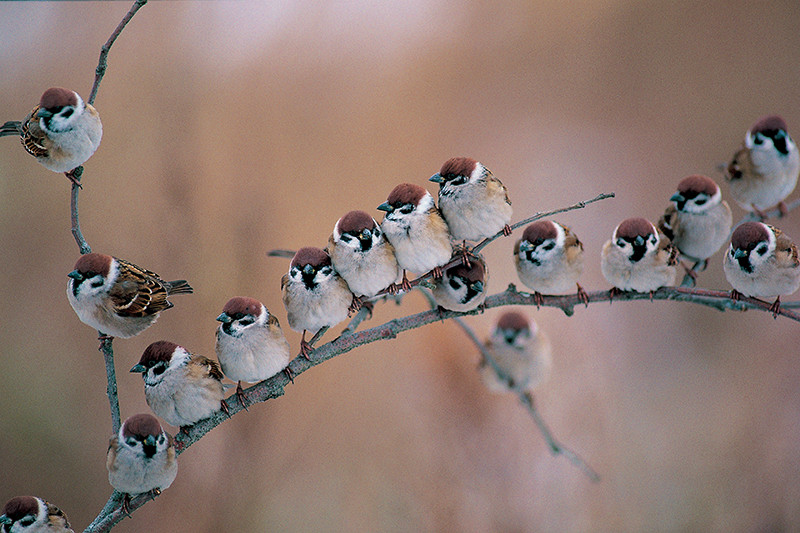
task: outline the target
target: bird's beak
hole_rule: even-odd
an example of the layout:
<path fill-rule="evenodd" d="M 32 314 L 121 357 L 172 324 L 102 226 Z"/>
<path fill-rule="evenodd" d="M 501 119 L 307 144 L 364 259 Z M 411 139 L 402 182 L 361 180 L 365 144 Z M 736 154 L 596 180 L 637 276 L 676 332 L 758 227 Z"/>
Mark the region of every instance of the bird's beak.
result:
<path fill-rule="evenodd" d="M 84 277 L 78 270 L 74 270 L 68 274 L 68 277 L 80 281 L 84 279 Z"/>
<path fill-rule="evenodd" d="M 216 319 L 216 320 L 224 323 L 228 323 L 233 322 L 231 318 L 227 313 L 223 312 Z"/>
<path fill-rule="evenodd" d="M 484 283 L 479 280 L 474 282 L 473 281 L 472 287 L 473 285 L 473 289 L 479 292 L 483 292 L 484 288 Z"/>
<path fill-rule="evenodd" d="M 147 370 L 145 366 L 140 363 L 132 367 L 130 371 L 132 373 L 145 373 Z"/>
<path fill-rule="evenodd" d="M 521 241 L 519 246 L 519 250 L 525 252 L 532 251 L 534 250 L 534 246 L 529 241 L 525 240 Z"/>
<path fill-rule="evenodd" d="M 670 201 L 677 202 L 677 203 L 686 201 L 685 200 L 685 198 L 679 193 L 677 192 L 670 197 Z"/>
<path fill-rule="evenodd" d="M 644 245 L 645 241 L 644 239 L 641 235 L 637 235 L 633 242 L 634 246 L 640 247 Z"/>
<path fill-rule="evenodd" d="M 144 441 L 143 444 L 146 446 L 156 447 L 156 438 L 152 435 L 148 435 Z"/>
<path fill-rule="evenodd" d="M 306 264 L 303 269 L 303 273 L 307 275 L 312 275 L 316 272 L 313 266 L 309 264 Z"/>
<path fill-rule="evenodd" d="M 749 256 L 749 252 L 740 248 L 738 248 L 734 250 L 734 259 L 738 259 Z"/>
<path fill-rule="evenodd" d="M 438 173 L 435 174 L 429 178 L 429 181 L 438 183 L 442 183 L 445 181 L 443 177 Z"/>
<path fill-rule="evenodd" d="M 364 229 L 360 234 L 360 240 L 367 241 L 371 240 L 371 233 L 368 229 Z"/>
<path fill-rule="evenodd" d="M 389 213 L 393 212 L 394 208 L 387 202 L 384 202 L 377 207 L 377 209 Z"/>

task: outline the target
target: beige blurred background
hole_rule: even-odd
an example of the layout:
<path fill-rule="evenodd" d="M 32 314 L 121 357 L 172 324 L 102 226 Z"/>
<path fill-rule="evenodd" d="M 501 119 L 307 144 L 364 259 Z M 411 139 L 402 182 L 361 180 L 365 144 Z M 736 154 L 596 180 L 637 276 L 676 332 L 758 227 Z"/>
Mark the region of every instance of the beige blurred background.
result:
<path fill-rule="evenodd" d="M 426 180 L 449 156 L 468 155 L 483 161 L 509 188 L 517 219 L 613 191 L 618 198 L 558 217 L 583 239 L 589 259 L 582 283 L 589 290 L 609 288 L 599 271 L 599 249 L 622 217 L 658 217 L 681 177 L 702 172 L 722 182 L 716 166 L 730 158 L 749 126 L 764 113 L 780 113 L 800 138 L 800 6 L 795 2 L 673 2 L 649 1 L 460 3 L 418 0 L 411 2 L 151 2 L 140 11 L 112 49 L 96 105 L 104 120 L 103 144 L 87 165 L 80 203 L 83 232 L 93 248 L 152 268 L 167 279 L 188 278 L 196 290 L 139 337 L 115 342 L 123 417 L 147 410 L 141 378 L 127 372 L 150 342 L 165 338 L 212 356 L 215 318 L 231 295 L 259 297 L 287 328 L 278 285 L 289 260 L 265 257 L 266 250 L 324 244 L 337 218 L 350 209 L 374 210 L 401 180 L 436 188 Z M 536 398 L 556 437 L 583 455 L 604 479 L 594 485 L 565 459 L 551 456 L 530 418 L 513 397 L 488 394 L 476 373 L 478 353 L 454 323 L 435 324 L 346 354 L 301 375 L 282 398 L 259 405 L 223 424 L 180 457 L 180 473 L 173 486 L 114 531 L 248 532 L 283 531 L 771 531 L 800 530 L 800 324 L 758 312 L 726 313 L 674 302 L 594 304 L 569 318 L 554 309 L 527 309 L 554 340 L 554 372 Z M 38 165 L 13 138 L 0 139 L 0 376 L 0 504 L 18 494 L 37 494 L 59 505 L 82 531 L 111 494 L 104 462 L 110 427 L 103 365 L 94 331 L 77 320 L 64 295 L 67 276 L 79 254 L 69 231 L 69 182 Z M 131 4 L 124 2 L 0 3 L 0 120 L 22 119 L 49 85 L 67 86 L 88 97 L 100 48 Z M 494 293 L 517 281 L 510 258 L 514 238 L 497 241 L 486 251 Z M 400 307 L 379 306 L 371 325 L 425 309 L 421 295 L 410 294 Z M 727 289 L 718 254 L 700 280 L 700 287 Z M 465 320 L 484 337 L 499 310 Z M 776 224 L 800 239 L 800 212 Z M 296 349 L 300 334 L 287 332 Z"/>

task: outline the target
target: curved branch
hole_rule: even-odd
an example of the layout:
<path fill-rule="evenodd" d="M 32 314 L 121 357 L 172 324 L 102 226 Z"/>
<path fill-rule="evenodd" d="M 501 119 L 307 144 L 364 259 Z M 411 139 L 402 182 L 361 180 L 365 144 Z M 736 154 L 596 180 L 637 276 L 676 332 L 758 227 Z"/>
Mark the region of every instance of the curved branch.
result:
<path fill-rule="evenodd" d="M 96 98 L 99 86 L 105 74 L 108 65 L 107 61 L 107 57 L 111 47 L 119 36 L 124 28 L 140 8 L 146 4 L 148 0 L 136 0 L 131 8 L 118 25 L 105 44 L 101 47 L 101 51 L 95 73 L 95 77 L 91 91 L 87 101 L 92 106 Z"/>

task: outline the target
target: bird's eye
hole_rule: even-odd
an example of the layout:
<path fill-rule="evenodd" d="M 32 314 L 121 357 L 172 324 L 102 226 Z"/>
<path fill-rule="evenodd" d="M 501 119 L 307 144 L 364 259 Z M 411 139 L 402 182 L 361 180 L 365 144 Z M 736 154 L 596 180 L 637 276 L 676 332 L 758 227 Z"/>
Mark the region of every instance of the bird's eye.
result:
<path fill-rule="evenodd" d="M 616 242 L 617 246 L 622 247 L 624 247 L 626 243 L 626 241 L 620 238 L 618 238 Z"/>
<path fill-rule="evenodd" d="M 328 275 L 330 274 L 332 270 L 330 266 L 323 266 L 319 271 L 320 273 L 324 275 Z"/>
<path fill-rule="evenodd" d="M 239 319 L 239 322 L 240 326 L 248 326 L 254 323 L 254 318 L 250 317 L 245 318 Z"/>
<path fill-rule="evenodd" d="M 699 206 L 702 205 L 703 205 L 706 203 L 707 199 L 702 197 L 700 197 L 695 200 L 695 204 Z"/>
<path fill-rule="evenodd" d="M 18 523 L 24 527 L 27 527 L 31 525 L 35 522 L 35 518 L 33 517 L 25 517 L 25 518 L 19 521 Z"/>
<path fill-rule="evenodd" d="M 455 278 L 450 278 L 449 283 L 449 285 L 455 290 L 459 290 L 457 289 L 461 288 L 461 283 Z"/>
<path fill-rule="evenodd" d="M 551 241 L 549 243 L 543 246 L 543 250 L 544 250 L 548 251 L 553 249 L 555 247 L 555 243 Z"/>
<path fill-rule="evenodd" d="M 763 136 L 759 133 L 758 133 L 754 135 L 753 140 L 754 144 L 760 145 L 762 144 L 764 140 Z"/>
<path fill-rule="evenodd" d="M 354 237 L 351 235 L 347 233 L 345 233 L 341 235 L 341 240 L 345 242 L 347 242 L 352 241 Z"/>
<path fill-rule="evenodd" d="M 67 118 L 71 116 L 72 115 L 74 110 L 73 109 L 72 107 L 68 107 L 64 109 L 60 114 L 63 118 Z"/>
<path fill-rule="evenodd" d="M 299 273 L 300 269 L 296 266 L 292 266 L 290 270 L 290 274 L 293 276 L 295 276 Z"/>
<path fill-rule="evenodd" d="M 137 442 L 136 439 L 132 437 L 128 437 L 125 441 L 128 445 L 132 447 L 135 446 Z"/>
<path fill-rule="evenodd" d="M 405 205 L 399 209 L 401 213 L 405 214 L 409 214 L 413 210 L 413 206 L 409 205 L 411 204 L 407 204 Z"/>
<path fill-rule="evenodd" d="M 756 250 L 757 253 L 761 256 L 762 256 L 767 252 L 768 248 L 768 246 L 764 243 L 762 243 Z"/>
<path fill-rule="evenodd" d="M 375 227 L 373 231 L 373 236 L 376 238 L 380 237 L 381 233 L 381 231 L 379 227 Z"/>
<path fill-rule="evenodd" d="M 91 284 L 90 284 L 92 288 L 97 288 L 101 287 L 104 283 L 103 279 L 102 278 L 91 282 Z"/>
<path fill-rule="evenodd" d="M 651 235 L 649 239 L 650 244 L 655 245 L 657 241 L 656 237 L 655 235 Z"/>
<path fill-rule="evenodd" d="M 165 441 L 165 438 L 163 433 L 161 434 L 160 434 L 157 440 L 157 443 L 162 446 Z"/>
<path fill-rule="evenodd" d="M 162 365 L 160 365 L 152 368 L 153 372 L 156 375 L 160 375 L 164 373 L 166 369 L 166 366 Z"/>

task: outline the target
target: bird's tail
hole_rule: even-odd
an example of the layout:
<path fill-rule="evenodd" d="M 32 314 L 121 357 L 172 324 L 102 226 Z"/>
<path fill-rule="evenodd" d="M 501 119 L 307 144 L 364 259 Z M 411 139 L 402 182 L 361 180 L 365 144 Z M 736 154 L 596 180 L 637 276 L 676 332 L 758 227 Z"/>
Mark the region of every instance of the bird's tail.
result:
<path fill-rule="evenodd" d="M 5 136 L 17 136 L 21 134 L 21 122 L 17 121 L 8 121 L 3 124 L 0 128 L 0 137 Z"/>
<path fill-rule="evenodd" d="M 168 292 L 170 295 L 177 294 L 189 294 L 193 293 L 193 289 L 186 280 L 176 280 L 167 282 L 168 288 Z"/>

